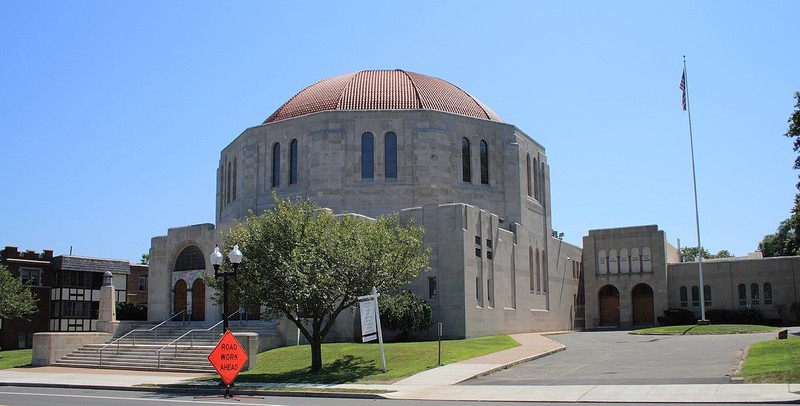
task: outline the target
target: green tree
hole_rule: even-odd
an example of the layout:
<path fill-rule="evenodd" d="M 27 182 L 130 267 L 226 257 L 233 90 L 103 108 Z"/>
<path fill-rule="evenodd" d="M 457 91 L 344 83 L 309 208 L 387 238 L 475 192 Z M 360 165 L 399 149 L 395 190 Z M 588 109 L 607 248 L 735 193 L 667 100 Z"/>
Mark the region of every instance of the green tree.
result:
<path fill-rule="evenodd" d="M 4 266 L 0 265 L 0 319 L 4 319 L 23 318 L 37 310 L 37 300 L 33 295 L 29 287 L 24 285 L 20 279 L 13 276 L 9 270 Z"/>
<path fill-rule="evenodd" d="M 229 249 L 237 243 L 245 258 L 238 268 L 238 276 L 232 280 L 230 290 L 234 299 L 245 305 L 263 305 L 274 316 L 282 316 L 294 323 L 310 344 L 312 360 L 311 370 L 316 373 L 322 369 L 321 344 L 340 314 L 357 303 L 357 297 L 370 293 L 373 287 L 382 292 L 393 291 L 406 284 L 421 271 L 427 269 L 430 250 L 422 247 L 423 228 L 412 225 L 401 226 L 397 215 L 383 216 L 374 220 L 352 215 L 334 216 L 329 210 L 322 210 L 309 200 L 280 199 L 273 195 L 274 207 L 258 216 L 251 212 L 243 222 L 237 222 L 233 228 L 224 235 L 224 243 Z M 219 291 L 221 280 L 209 281 Z M 222 270 L 231 266 L 225 263 Z"/>
<path fill-rule="evenodd" d="M 391 295 L 381 295 L 379 299 L 379 306 L 382 326 L 388 330 L 400 330 L 397 340 L 401 341 L 409 341 L 413 332 L 423 330 L 431 326 L 432 322 L 432 309 L 429 303 L 409 290 L 405 290 L 397 294 Z"/>
<path fill-rule="evenodd" d="M 143 253 L 140 260 L 140 264 L 145 265 L 149 265 L 149 257 L 150 257 L 149 253 Z"/>
<path fill-rule="evenodd" d="M 776 233 L 766 235 L 759 244 L 759 249 L 765 257 L 785 256 L 800 255 L 800 193 L 795 195 L 795 201 L 789 218 L 781 222 Z M 794 96 L 796 100 L 795 110 L 790 116 L 788 120 L 789 127 L 784 135 L 790 138 L 794 138 L 793 145 L 793 150 L 800 153 L 800 92 L 796 92 Z M 800 154 L 795 160 L 794 165 L 794 169 L 800 169 Z M 800 190 L 800 181 L 795 185 Z"/>
<path fill-rule="evenodd" d="M 724 250 L 720 250 L 717 254 L 714 255 L 715 258 L 731 258 L 735 256 L 732 254 L 727 250 L 723 249 Z"/>
<path fill-rule="evenodd" d="M 698 250 L 696 246 L 689 247 L 683 247 L 680 249 L 680 253 L 683 260 L 688 262 L 695 261 L 698 255 Z M 701 256 L 705 259 L 715 258 L 713 254 L 712 254 L 703 247 L 702 247 L 701 251 Z"/>
<path fill-rule="evenodd" d="M 697 247 L 684 247 L 680 249 L 680 253 L 683 260 L 688 262 L 695 261 L 697 256 L 698 251 Z M 708 250 L 703 247 L 701 251 L 701 254 L 704 259 L 725 258 L 730 258 L 735 256 L 725 249 L 721 250 L 716 254 L 711 254 Z"/>

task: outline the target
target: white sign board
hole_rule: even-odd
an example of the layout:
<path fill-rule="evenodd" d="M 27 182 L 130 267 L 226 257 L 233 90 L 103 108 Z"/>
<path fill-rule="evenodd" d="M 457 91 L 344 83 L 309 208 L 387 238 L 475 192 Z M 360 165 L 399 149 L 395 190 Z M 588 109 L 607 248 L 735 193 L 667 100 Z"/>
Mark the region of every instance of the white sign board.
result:
<path fill-rule="evenodd" d="M 377 331 L 375 305 L 375 300 L 368 300 L 359 303 L 361 320 L 362 334 L 362 342 L 372 341 L 377 339 Z"/>

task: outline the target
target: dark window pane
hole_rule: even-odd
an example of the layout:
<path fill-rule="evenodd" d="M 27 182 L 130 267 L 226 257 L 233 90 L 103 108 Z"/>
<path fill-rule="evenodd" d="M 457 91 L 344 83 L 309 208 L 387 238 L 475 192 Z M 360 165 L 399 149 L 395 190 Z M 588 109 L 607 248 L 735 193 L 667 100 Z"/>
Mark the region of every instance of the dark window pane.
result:
<path fill-rule="evenodd" d="M 298 143 L 296 139 L 293 139 L 290 144 L 290 177 L 289 184 L 296 184 L 298 176 Z"/>
<path fill-rule="evenodd" d="M 367 133 L 362 134 L 361 143 L 361 171 L 362 179 L 372 179 L 374 176 L 374 139 L 371 133 L 367 132 Z"/>
<path fill-rule="evenodd" d="M 272 187 L 280 187 L 280 144 L 276 143 L 273 147 L 272 154 Z"/>
<path fill-rule="evenodd" d="M 489 156 L 488 145 L 485 140 L 481 140 L 480 145 L 480 158 L 481 184 L 489 184 Z"/>
<path fill-rule="evenodd" d="M 467 138 L 462 138 L 462 180 L 465 182 L 471 182 L 471 160 L 470 143 Z"/>
<path fill-rule="evenodd" d="M 397 179 L 397 138 L 396 133 L 390 132 L 385 135 L 385 178 L 390 179 Z"/>

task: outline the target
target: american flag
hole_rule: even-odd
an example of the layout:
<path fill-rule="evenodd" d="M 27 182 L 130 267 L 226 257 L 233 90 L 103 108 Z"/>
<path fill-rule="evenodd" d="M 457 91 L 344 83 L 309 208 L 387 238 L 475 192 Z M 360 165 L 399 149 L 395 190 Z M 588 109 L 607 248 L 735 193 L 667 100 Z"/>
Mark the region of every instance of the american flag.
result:
<path fill-rule="evenodd" d="M 687 101 L 686 86 L 685 73 L 685 69 L 682 74 L 682 76 L 679 87 L 682 93 L 682 107 L 685 112 L 687 109 Z"/>

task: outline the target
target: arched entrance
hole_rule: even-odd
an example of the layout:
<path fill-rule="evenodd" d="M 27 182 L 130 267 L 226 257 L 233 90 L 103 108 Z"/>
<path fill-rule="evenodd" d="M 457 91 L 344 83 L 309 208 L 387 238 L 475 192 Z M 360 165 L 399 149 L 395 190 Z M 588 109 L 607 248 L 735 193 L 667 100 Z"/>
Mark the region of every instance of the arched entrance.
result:
<path fill-rule="evenodd" d="M 175 285 L 173 293 L 174 301 L 174 305 L 173 314 L 177 314 L 183 311 L 185 312 L 187 309 L 187 296 L 188 290 L 186 282 L 183 280 L 178 280 Z M 182 319 L 180 316 L 178 319 Z"/>
<path fill-rule="evenodd" d="M 620 326 L 619 292 L 618 289 L 611 285 L 606 285 L 598 292 L 599 302 L 599 326 Z"/>
<path fill-rule="evenodd" d="M 192 291 L 192 321 L 205 321 L 205 285 L 202 279 L 197 278 L 193 284 Z"/>
<path fill-rule="evenodd" d="M 633 321 L 633 325 L 653 325 L 655 321 L 654 314 L 654 308 L 653 289 L 648 285 L 643 283 L 635 286 L 632 291 Z"/>

